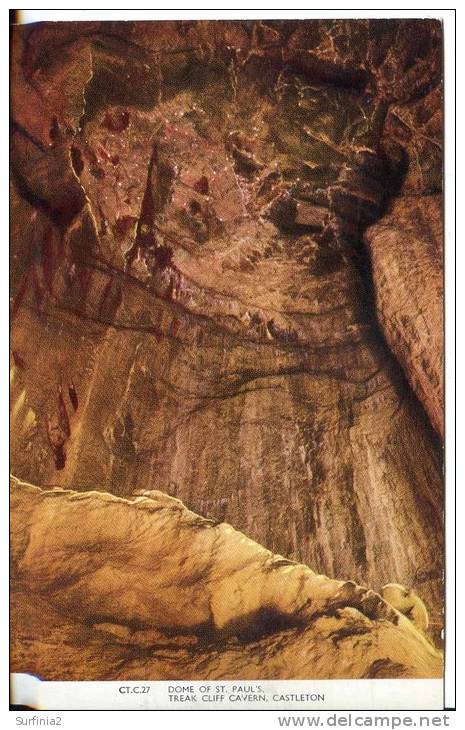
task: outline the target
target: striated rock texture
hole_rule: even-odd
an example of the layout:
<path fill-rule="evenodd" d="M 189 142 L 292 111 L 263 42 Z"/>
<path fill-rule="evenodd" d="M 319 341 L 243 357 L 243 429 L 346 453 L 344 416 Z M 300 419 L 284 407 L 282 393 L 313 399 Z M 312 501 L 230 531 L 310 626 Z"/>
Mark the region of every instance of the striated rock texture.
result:
<path fill-rule="evenodd" d="M 376 224 L 368 229 L 365 235 L 371 257 L 378 315 L 387 342 L 403 367 L 414 391 L 424 406 L 432 424 L 440 435 L 444 437 L 444 372 L 443 333 L 443 305 L 442 198 L 437 195 L 419 197 L 403 197 L 395 200 L 389 212 Z"/>
<path fill-rule="evenodd" d="M 187 510 L 180 501 L 154 490 L 126 500 L 96 491 L 82 493 L 59 489 L 45 491 L 13 479 L 11 495 L 14 513 L 12 525 L 13 594 L 15 621 L 12 646 L 12 670 L 32 672 L 45 679 L 202 678 L 252 678 L 435 677 L 441 675 L 441 656 L 408 619 L 393 609 L 378 595 L 351 582 L 332 580 L 272 553 L 224 523 L 216 524 Z"/>
<path fill-rule="evenodd" d="M 11 328 L 12 466 L 16 476 L 44 487 L 100 488 L 124 497 L 137 488 L 159 488 L 205 517 L 227 522 L 267 548 L 332 577 L 380 587 L 393 581 L 414 588 L 427 606 L 437 636 L 442 628 L 443 522 L 442 448 L 436 432 L 441 422 L 441 294 L 435 266 L 429 263 L 431 236 L 440 248 L 441 206 L 429 201 L 441 193 L 442 30 L 438 21 L 357 21 L 280 22 L 60 23 L 14 28 L 12 48 L 12 219 Z M 435 233 L 425 232 L 424 210 Z"/>

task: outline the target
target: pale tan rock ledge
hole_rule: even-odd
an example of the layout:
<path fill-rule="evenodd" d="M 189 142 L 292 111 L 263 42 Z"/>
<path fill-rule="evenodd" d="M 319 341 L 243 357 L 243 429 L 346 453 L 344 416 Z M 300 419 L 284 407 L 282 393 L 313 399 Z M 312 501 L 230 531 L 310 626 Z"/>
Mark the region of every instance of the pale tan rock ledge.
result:
<path fill-rule="evenodd" d="M 333 580 L 272 553 L 224 523 L 216 524 L 189 511 L 180 501 L 155 490 L 125 500 L 102 491 L 78 492 L 61 489 L 43 490 L 12 478 L 12 508 L 13 610 L 12 671 L 29 671 L 47 679 L 296 678 L 441 677 L 443 657 L 413 625 L 374 592 L 349 582 Z"/>

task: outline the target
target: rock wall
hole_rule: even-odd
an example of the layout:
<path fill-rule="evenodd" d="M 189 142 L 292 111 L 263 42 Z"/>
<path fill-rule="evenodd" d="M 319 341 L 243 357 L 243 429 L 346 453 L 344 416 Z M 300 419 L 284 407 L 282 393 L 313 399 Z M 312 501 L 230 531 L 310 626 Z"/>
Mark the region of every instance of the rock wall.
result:
<path fill-rule="evenodd" d="M 424 406 L 435 429 L 443 438 L 444 434 L 444 393 L 443 300 L 442 199 L 439 195 L 407 196 L 395 200 L 389 212 L 377 223 L 368 229 L 365 236 L 371 256 L 376 294 L 376 309 L 387 342 L 403 367 L 413 390 Z"/>
<path fill-rule="evenodd" d="M 441 301 L 437 275 L 427 264 L 419 213 L 429 206 L 420 197 L 439 192 L 441 181 L 441 26 L 435 21 L 312 21 L 304 22 L 233 22 L 44 24 L 14 29 L 12 60 L 12 467 L 16 476 L 44 487 L 101 488 L 125 497 L 138 488 L 161 489 L 205 517 L 224 521 L 276 552 L 335 578 L 365 583 L 377 589 L 391 581 L 413 586 L 425 601 L 439 633 L 442 624 L 443 506 L 442 449 L 434 428 L 441 430 Z M 385 214 L 391 201 L 405 195 L 417 196 L 407 215 Z M 441 205 L 429 208 L 440 246 Z M 426 316 L 424 290 L 434 299 L 434 320 Z"/>

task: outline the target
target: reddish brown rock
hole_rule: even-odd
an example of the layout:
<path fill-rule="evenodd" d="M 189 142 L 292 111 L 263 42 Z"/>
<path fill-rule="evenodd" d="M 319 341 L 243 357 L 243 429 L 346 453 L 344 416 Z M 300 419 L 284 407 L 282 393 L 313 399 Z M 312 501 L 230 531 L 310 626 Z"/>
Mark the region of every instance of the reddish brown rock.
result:
<path fill-rule="evenodd" d="M 442 196 L 406 197 L 395 200 L 388 213 L 365 233 L 365 237 L 371 256 L 377 313 L 384 334 L 389 345 L 401 364 L 414 391 L 424 406 L 434 427 L 440 435 L 444 436 L 443 275 L 443 259 Z"/>
<path fill-rule="evenodd" d="M 415 152 L 433 131 L 426 116 L 427 98 L 440 98 L 440 27 L 437 22 L 320 21 L 316 22 L 209 22 L 49 25 L 37 26 L 30 44 L 27 30 L 15 29 L 19 44 L 31 47 L 26 60 L 15 55 L 13 113 L 19 119 L 12 136 L 13 348 L 27 365 L 12 364 L 12 467 L 17 476 L 43 486 L 59 485 L 85 491 L 94 485 L 122 496 L 139 487 L 155 486 L 181 499 L 199 514 L 227 522 L 272 550 L 315 567 L 332 578 L 351 579 L 377 587 L 393 582 L 413 586 L 425 601 L 439 632 L 442 622 L 442 454 L 436 437 L 380 330 L 371 296 L 371 272 L 362 238 L 367 227 L 378 221 L 404 182 L 423 194 L 431 185 L 417 186 L 419 178 L 440 180 L 440 157 L 424 153 L 417 168 Z M 57 385 L 74 383 L 80 408 L 68 409 L 70 428 L 64 468 L 57 471 L 47 436 L 47 416 L 56 405 Z M 401 108 L 414 135 L 404 139 L 393 122 Z M 62 90 L 64 100 L 41 107 L 49 87 Z M 32 79 L 41 103 L 25 104 Z M 69 50 L 63 64 L 52 61 L 60 45 Z M 82 113 L 76 115 L 78 95 L 83 100 Z"/>

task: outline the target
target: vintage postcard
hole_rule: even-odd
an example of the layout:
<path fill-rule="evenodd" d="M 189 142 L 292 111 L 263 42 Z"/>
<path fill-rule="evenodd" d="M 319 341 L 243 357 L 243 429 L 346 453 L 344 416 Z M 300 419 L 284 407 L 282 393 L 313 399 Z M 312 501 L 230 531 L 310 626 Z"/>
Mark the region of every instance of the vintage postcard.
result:
<path fill-rule="evenodd" d="M 443 24 L 435 18 L 288 20 L 71 21 L 13 24 L 11 36 L 11 297 L 10 387 L 11 405 L 11 662 L 13 701 L 40 709 L 423 709 L 443 708 L 444 644 L 444 547 Z"/>

